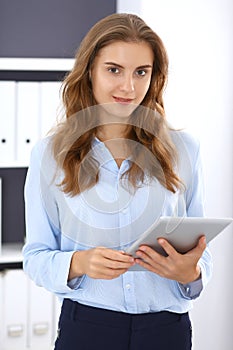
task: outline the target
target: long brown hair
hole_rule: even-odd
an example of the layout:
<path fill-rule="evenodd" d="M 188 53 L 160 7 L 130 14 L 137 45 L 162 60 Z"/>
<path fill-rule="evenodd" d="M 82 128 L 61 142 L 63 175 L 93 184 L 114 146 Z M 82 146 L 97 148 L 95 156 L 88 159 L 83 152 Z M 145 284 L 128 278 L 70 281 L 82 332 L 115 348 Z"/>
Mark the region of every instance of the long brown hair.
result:
<path fill-rule="evenodd" d="M 139 182 L 143 182 L 145 170 L 149 173 L 151 177 L 156 177 L 162 185 L 172 192 L 176 192 L 180 185 L 180 181 L 174 170 L 176 165 L 177 157 L 175 148 L 170 138 L 164 110 L 163 95 L 168 73 L 168 57 L 162 41 L 156 33 L 138 16 L 131 14 L 113 14 L 99 21 L 92 27 L 83 40 L 76 54 L 74 67 L 64 80 L 62 94 L 66 117 L 66 121 L 58 126 L 52 138 L 54 156 L 57 163 L 64 171 L 64 177 L 61 184 L 63 192 L 75 195 L 95 185 L 98 181 L 98 170 L 93 177 L 83 166 L 85 158 L 91 149 L 92 142 L 97 130 L 94 123 L 86 132 L 80 134 L 80 124 L 83 116 L 82 111 L 97 104 L 93 96 L 89 73 L 97 53 L 104 47 L 116 41 L 131 42 L 147 42 L 153 50 L 154 56 L 153 68 L 150 85 L 146 95 L 141 105 L 160 116 L 153 119 L 155 125 L 151 125 L 151 118 L 142 118 L 141 114 L 148 115 L 139 109 L 133 114 L 138 116 L 140 122 L 133 125 L 134 139 L 149 150 L 152 156 L 156 159 L 158 164 L 154 165 L 144 162 L 144 169 L 140 168 L 136 162 L 132 164 L 126 175 L 135 188 Z M 142 120 L 147 120 L 143 125 Z"/>

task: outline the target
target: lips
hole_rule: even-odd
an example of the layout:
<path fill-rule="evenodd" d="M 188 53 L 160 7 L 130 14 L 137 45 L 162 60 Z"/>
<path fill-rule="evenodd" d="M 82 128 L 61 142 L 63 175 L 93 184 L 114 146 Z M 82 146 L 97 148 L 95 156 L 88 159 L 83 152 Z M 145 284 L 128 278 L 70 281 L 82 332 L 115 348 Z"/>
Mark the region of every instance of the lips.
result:
<path fill-rule="evenodd" d="M 116 102 L 122 104 L 129 104 L 134 100 L 132 99 L 123 98 L 119 97 L 113 96 L 113 97 L 115 101 Z"/>

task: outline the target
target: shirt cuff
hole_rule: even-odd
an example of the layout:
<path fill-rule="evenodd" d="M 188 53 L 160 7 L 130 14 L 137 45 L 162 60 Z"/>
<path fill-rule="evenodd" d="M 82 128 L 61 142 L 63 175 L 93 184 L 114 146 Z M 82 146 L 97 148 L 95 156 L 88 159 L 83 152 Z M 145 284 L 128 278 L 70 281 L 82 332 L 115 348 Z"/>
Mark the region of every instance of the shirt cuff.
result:
<path fill-rule="evenodd" d="M 203 289 L 203 277 L 202 268 L 199 263 L 200 269 L 200 277 L 196 280 L 187 284 L 178 283 L 179 288 L 183 297 L 189 300 L 192 300 L 198 298 L 201 293 Z"/>
<path fill-rule="evenodd" d="M 198 297 L 203 289 L 203 285 L 202 280 L 201 278 L 197 280 L 189 283 L 188 284 L 184 284 L 178 283 L 179 288 L 183 297 L 190 300 L 195 299 Z"/>
<path fill-rule="evenodd" d="M 82 281 L 85 276 L 85 275 L 78 277 L 76 277 L 68 281 L 69 272 L 70 268 L 71 261 L 74 251 L 69 251 L 67 252 L 59 252 L 59 264 L 57 270 L 60 273 L 57 273 L 56 278 L 56 291 L 64 293 L 69 292 L 72 290 L 75 290 L 79 288 Z"/>
<path fill-rule="evenodd" d="M 83 276 L 76 277 L 72 279 L 67 282 L 67 287 L 73 290 L 77 290 L 80 286 L 86 275 L 81 275 Z M 69 253 L 69 260 L 68 269 L 66 273 L 67 279 L 68 281 L 68 277 L 71 261 L 72 257 L 74 253 L 74 251 L 70 252 Z"/>
<path fill-rule="evenodd" d="M 80 286 L 85 277 L 85 275 L 82 276 L 74 278 L 67 283 L 67 285 L 70 289 L 77 290 Z"/>

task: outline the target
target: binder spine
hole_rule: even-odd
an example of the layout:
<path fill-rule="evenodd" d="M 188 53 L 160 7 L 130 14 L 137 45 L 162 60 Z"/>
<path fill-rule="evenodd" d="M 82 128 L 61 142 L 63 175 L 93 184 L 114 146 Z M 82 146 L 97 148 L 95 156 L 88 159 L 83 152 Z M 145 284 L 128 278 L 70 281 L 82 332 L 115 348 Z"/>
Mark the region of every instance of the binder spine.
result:
<path fill-rule="evenodd" d="M 2 248 L 2 179 L 0 176 L 0 254 L 1 256 Z"/>

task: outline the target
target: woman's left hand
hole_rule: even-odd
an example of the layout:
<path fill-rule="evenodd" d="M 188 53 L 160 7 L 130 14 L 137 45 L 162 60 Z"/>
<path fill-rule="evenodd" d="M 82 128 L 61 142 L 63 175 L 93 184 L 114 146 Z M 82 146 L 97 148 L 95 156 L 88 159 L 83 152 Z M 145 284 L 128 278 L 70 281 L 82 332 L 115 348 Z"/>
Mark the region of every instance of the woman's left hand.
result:
<path fill-rule="evenodd" d="M 198 262 L 202 255 L 206 247 L 206 240 L 203 235 L 199 240 L 197 246 L 185 254 L 181 254 L 176 251 L 172 245 L 168 243 L 165 239 L 161 238 L 158 241 L 167 254 L 167 257 L 163 256 L 148 246 L 144 245 L 140 246 L 140 247 L 136 254 L 138 258 L 134 259 L 136 263 L 150 271 L 155 273 L 163 277 L 174 280 L 183 284 L 189 283 L 199 278 L 201 273 L 200 268 L 198 265 Z"/>

